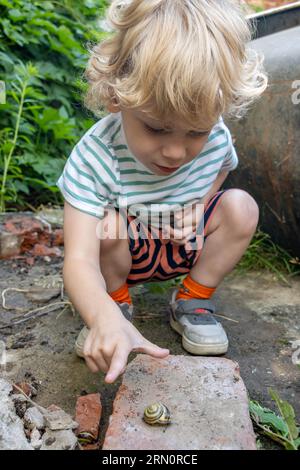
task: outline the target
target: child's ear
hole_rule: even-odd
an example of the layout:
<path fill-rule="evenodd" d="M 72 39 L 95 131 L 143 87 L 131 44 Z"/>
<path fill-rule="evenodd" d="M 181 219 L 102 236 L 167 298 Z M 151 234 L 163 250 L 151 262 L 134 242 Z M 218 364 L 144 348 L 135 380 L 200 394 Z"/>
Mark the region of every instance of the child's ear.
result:
<path fill-rule="evenodd" d="M 114 100 L 110 102 L 107 106 L 107 110 L 111 113 L 117 113 L 121 111 L 119 110 L 121 110 L 119 105 L 114 101 Z"/>

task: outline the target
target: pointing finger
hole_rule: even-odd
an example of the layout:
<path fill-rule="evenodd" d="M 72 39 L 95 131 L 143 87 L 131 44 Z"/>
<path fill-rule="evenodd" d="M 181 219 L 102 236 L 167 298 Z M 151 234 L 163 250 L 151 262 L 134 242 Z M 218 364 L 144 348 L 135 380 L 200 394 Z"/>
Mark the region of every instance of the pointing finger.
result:
<path fill-rule="evenodd" d="M 123 347 L 123 348 L 116 346 L 111 360 L 110 367 L 106 375 L 105 380 L 106 383 L 112 383 L 117 379 L 119 375 L 123 373 L 126 367 L 127 363 L 128 356 L 130 351 L 126 348 Z"/>

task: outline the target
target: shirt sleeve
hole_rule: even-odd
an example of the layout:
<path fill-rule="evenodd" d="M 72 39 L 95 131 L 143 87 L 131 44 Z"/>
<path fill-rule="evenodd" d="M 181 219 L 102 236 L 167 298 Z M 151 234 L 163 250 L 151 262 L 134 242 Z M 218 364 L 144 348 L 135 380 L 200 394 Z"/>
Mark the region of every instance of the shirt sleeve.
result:
<path fill-rule="evenodd" d="M 74 207 L 86 213 L 103 220 L 105 213 L 105 209 L 112 201 L 112 195 L 115 189 L 115 180 L 113 180 L 114 172 L 109 168 L 111 165 L 108 154 L 102 155 L 102 149 L 94 143 L 91 137 L 84 137 L 74 148 L 65 165 L 63 172 L 55 184 L 60 190 L 65 200 Z"/>
<path fill-rule="evenodd" d="M 228 128 L 224 125 L 226 133 L 227 141 L 227 152 L 224 158 L 223 163 L 221 169 L 221 171 L 231 171 L 235 169 L 238 165 L 238 157 L 232 141 L 232 137 L 230 132 Z"/>

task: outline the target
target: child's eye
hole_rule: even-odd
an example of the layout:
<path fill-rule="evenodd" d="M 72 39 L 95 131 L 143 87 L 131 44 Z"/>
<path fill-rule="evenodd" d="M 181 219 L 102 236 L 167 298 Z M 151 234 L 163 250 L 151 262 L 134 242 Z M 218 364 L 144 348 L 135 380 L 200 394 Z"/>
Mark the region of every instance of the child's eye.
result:
<path fill-rule="evenodd" d="M 164 129 L 160 128 L 153 128 L 145 124 L 145 127 L 148 132 L 156 134 L 162 134 L 168 132 Z"/>
<path fill-rule="evenodd" d="M 195 132 L 197 131 L 192 131 L 188 134 L 192 137 L 201 137 L 205 136 L 209 134 L 209 131 Z"/>

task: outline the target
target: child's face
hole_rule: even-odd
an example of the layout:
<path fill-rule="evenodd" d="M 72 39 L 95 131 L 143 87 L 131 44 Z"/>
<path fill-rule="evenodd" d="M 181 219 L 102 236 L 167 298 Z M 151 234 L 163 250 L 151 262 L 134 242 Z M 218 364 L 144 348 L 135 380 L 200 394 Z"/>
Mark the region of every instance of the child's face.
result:
<path fill-rule="evenodd" d="M 138 160 L 154 173 L 161 176 L 170 174 L 177 170 L 182 166 L 188 163 L 198 156 L 207 141 L 211 129 L 202 130 L 198 132 L 189 130 L 184 123 L 177 119 L 169 119 L 167 128 L 164 127 L 162 123 L 147 116 L 145 112 L 135 110 L 121 109 L 123 126 L 128 146 L 130 150 Z"/>

